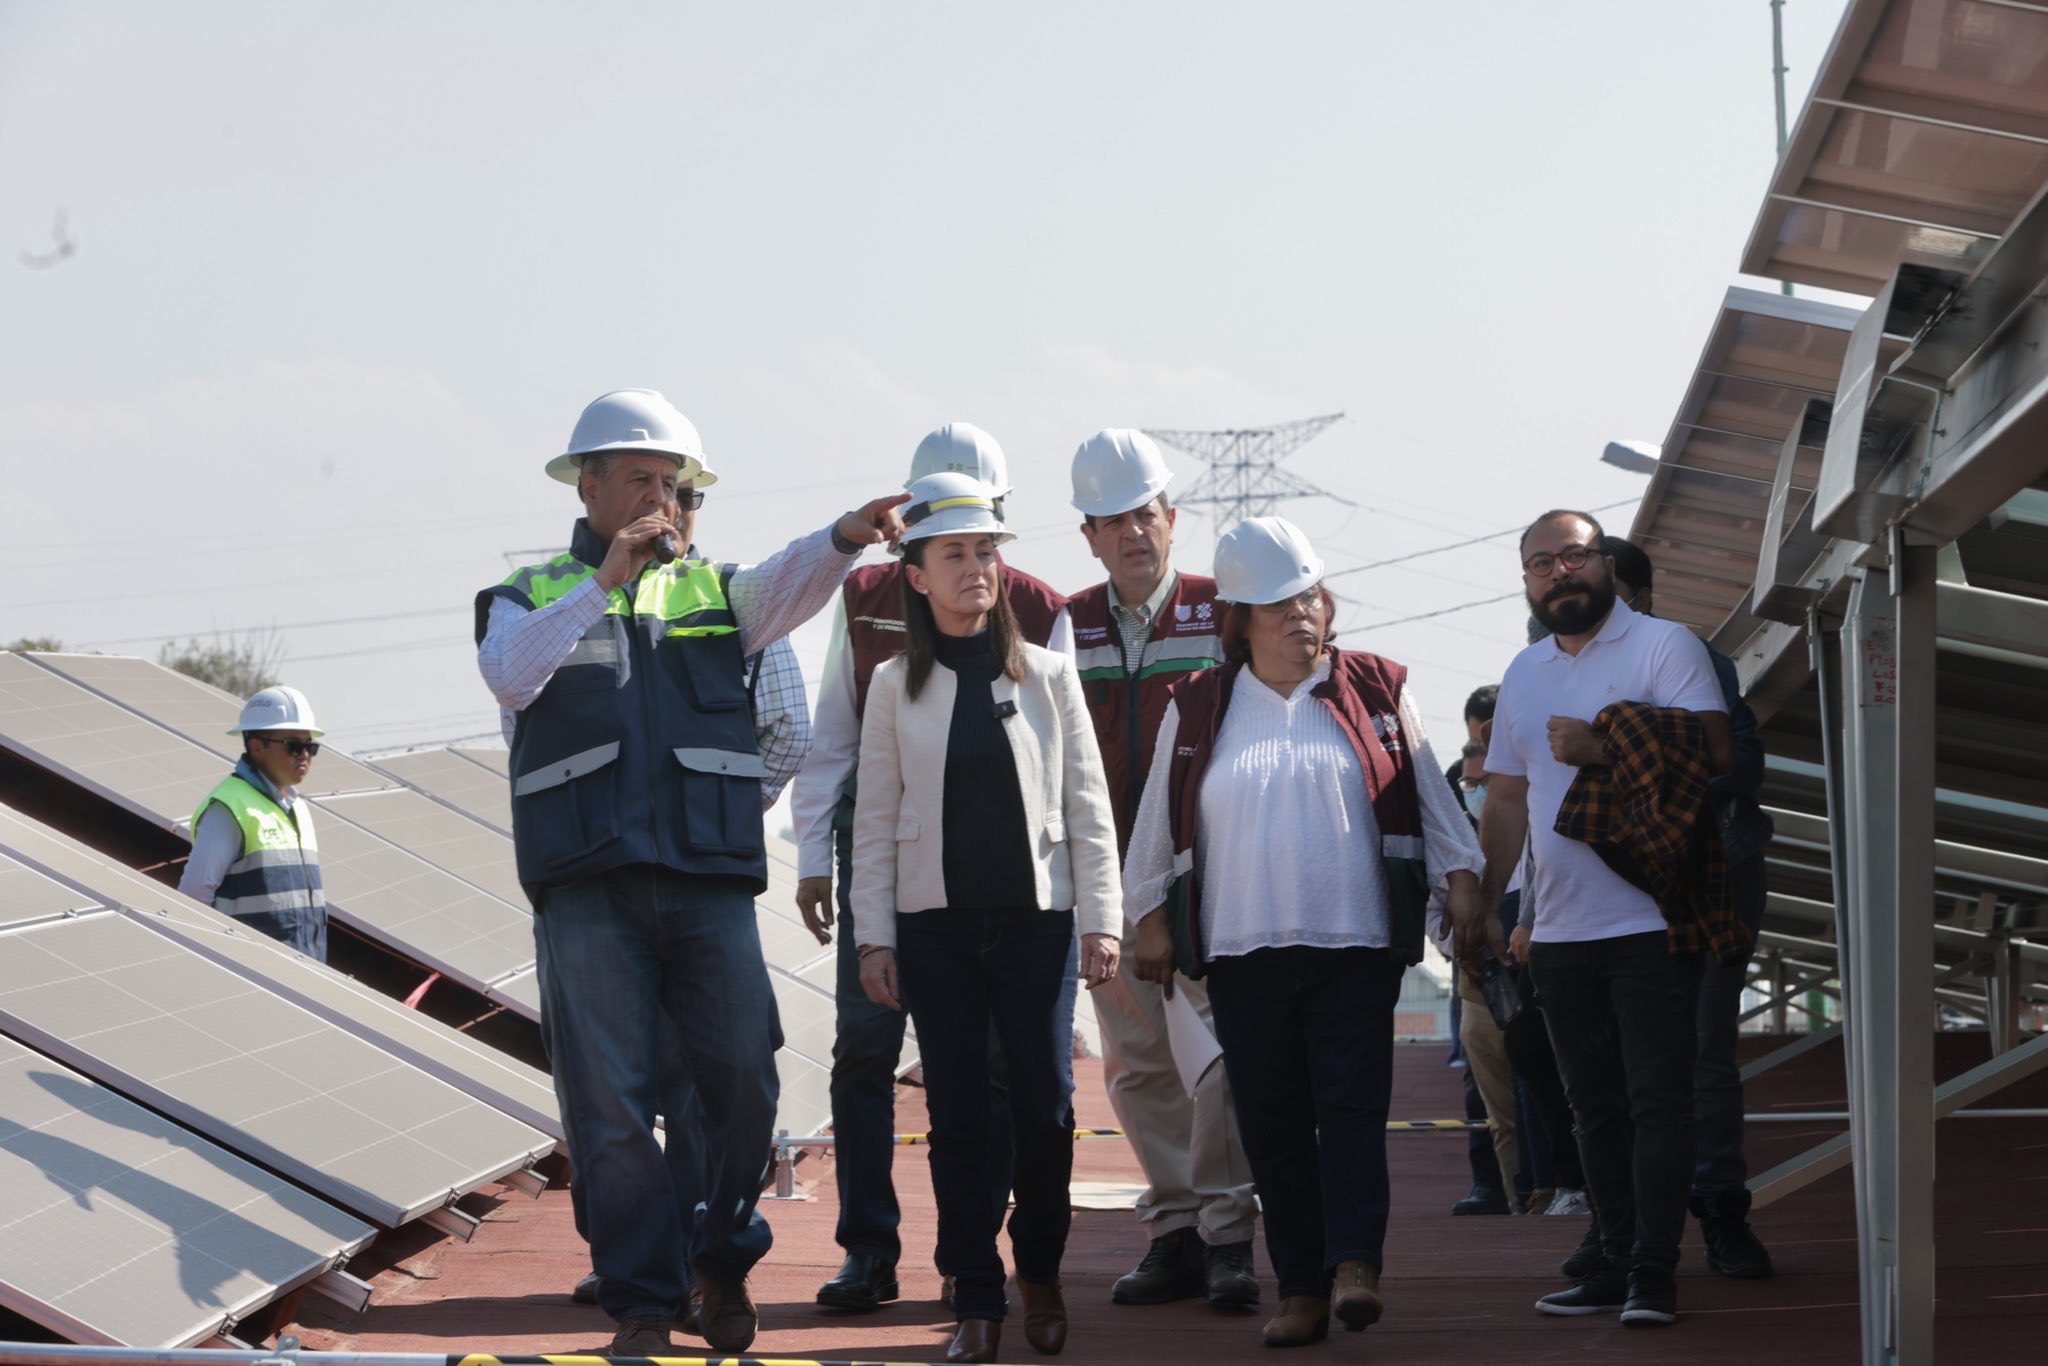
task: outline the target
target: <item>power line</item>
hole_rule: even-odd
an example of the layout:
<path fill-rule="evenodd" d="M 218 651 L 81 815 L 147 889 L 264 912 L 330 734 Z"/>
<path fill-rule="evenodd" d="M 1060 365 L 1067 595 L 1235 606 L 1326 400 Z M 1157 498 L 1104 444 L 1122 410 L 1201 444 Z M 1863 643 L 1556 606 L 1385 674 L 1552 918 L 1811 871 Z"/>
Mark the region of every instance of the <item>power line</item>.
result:
<path fill-rule="evenodd" d="M 1526 526 L 1516 526 L 1485 535 L 1388 558 L 1344 569 L 1325 575 L 1325 580 L 1408 562 L 1413 560 L 1493 541 L 1505 536 L 1516 535 L 1526 530 Z M 1593 513 L 1611 510 L 1639 502 L 1640 498 L 1630 498 L 1589 509 Z"/>
<path fill-rule="evenodd" d="M 377 623 L 444 615 L 457 611 L 470 612 L 470 604 L 411 611 L 309 621 L 293 621 L 289 625 L 292 630 Z M 158 643 L 231 634 L 234 628 L 210 628 L 159 635 L 106 639 L 83 642 L 72 648 L 83 649 L 102 646 Z M 286 629 L 272 622 L 270 629 Z"/>
<path fill-rule="evenodd" d="M 1373 630 L 1427 620 L 1463 611 L 1524 597 L 1522 592 L 1517 591 L 1405 617 L 1372 623 L 1362 627 L 1345 629 Z"/>

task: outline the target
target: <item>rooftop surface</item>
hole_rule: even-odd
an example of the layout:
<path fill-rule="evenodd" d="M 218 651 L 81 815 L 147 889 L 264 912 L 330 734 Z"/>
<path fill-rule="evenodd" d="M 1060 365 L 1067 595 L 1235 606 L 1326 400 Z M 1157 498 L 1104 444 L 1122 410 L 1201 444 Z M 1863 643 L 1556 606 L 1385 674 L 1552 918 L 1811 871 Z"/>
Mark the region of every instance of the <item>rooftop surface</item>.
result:
<path fill-rule="evenodd" d="M 1680 1273 L 1680 1323 L 1668 1329 L 1625 1330 L 1614 1320 L 1549 1319 L 1532 1311 L 1535 1298 L 1563 1285 L 1554 1268 L 1584 1231 L 1578 1218 L 1451 1218 L 1448 1208 L 1470 1185 L 1462 1134 L 1390 1134 L 1394 1211 L 1386 1249 L 1387 1318 L 1365 1334 L 1343 1334 L 1302 1354 L 1376 1363 L 1655 1361 L 1665 1363 L 1857 1361 L 1856 1244 L 1849 1173 L 1834 1174 L 1755 1214 L 1752 1222 L 1774 1255 L 1779 1274 L 1770 1281 L 1731 1282 L 1708 1271 L 1695 1227 L 1689 1226 Z M 536 1201 L 508 1189 L 479 1192 L 465 1204 L 484 1221 L 467 1245 L 415 1228 L 388 1235 L 351 1266 L 376 1286 L 371 1308 L 352 1317 L 308 1298 L 294 1327 L 309 1350 L 520 1354 L 601 1351 L 611 1327 L 599 1309 L 570 1304 L 567 1292 L 588 1267 L 564 1189 L 552 1188 Z M 2014 1362 L 2043 1359 L 2048 1323 L 2048 1118 L 1952 1118 L 1939 1124 L 1937 1347 L 1941 1361 Z M 751 1281 L 763 1324 L 753 1356 L 908 1362 L 939 1360 L 952 1327 L 929 1259 L 936 1219 L 921 1147 L 901 1147 L 895 1174 L 904 1209 L 902 1299 L 869 1316 L 819 1309 L 811 1298 L 840 1262 L 832 1235 L 837 1209 L 829 1157 L 799 1165 L 801 1200 L 766 1204 L 777 1245 Z M 1197 1301 L 1157 1307 L 1111 1306 L 1107 1288 L 1141 1255 L 1146 1238 L 1126 1211 L 1077 1211 L 1063 1277 L 1073 1330 L 1063 1360 L 1071 1363 L 1224 1362 L 1259 1353 L 1263 1314 L 1224 1318 Z M 1841 1110 L 1844 1097 L 1839 1047 L 1822 1046 L 1751 1081 L 1751 1113 Z M 1394 1119 L 1442 1119 L 1461 1115 L 1459 1078 L 1438 1043 L 1397 1047 Z M 1840 1132 L 1840 1124 L 1752 1123 L 1748 1150 L 1753 1173 Z M 1121 1140 L 1080 1142 L 1075 1181 L 1135 1182 L 1136 1162 Z M 1081 1125 L 1114 1125 L 1095 1060 L 1077 1063 L 1077 1107 Z M 1939 1075 L 1952 1076 L 1987 1055 L 1983 1034 L 1949 1034 L 1939 1040 Z M 2048 1076 L 2037 1075 L 1981 1102 L 1986 1107 L 2048 1106 Z M 922 1092 L 899 1088 L 898 1131 L 926 1129 Z M 1015 1324 L 1002 1349 L 1006 1362 L 1036 1360 Z M 677 1356 L 704 1354 L 702 1341 L 677 1334 Z M 1261 1244 L 1257 1260 L 1270 1310 L 1274 1288 Z"/>

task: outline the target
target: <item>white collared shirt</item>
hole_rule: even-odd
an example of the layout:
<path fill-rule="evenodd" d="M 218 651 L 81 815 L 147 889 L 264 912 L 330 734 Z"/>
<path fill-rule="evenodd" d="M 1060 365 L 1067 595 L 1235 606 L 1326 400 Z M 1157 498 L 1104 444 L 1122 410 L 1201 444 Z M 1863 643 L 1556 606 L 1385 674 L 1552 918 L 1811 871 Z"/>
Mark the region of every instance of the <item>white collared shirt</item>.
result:
<path fill-rule="evenodd" d="M 1547 724 L 1552 715 L 1591 721 L 1608 705 L 1622 700 L 1699 712 L 1726 712 L 1726 704 L 1705 645 L 1681 624 L 1635 613 L 1618 600 L 1597 634 L 1575 656 L 1565 653 L 1551 636 L 1526 648 L 1512 661 L 1501 684 L 1485 766 L 1490 773 L 1527 778 L 1530 855 L 1524 899 L 1535 903 L 1534 941 L 1573 942 L 1664 930 L 1667 925 L 1653 898 L 1612 871 L 1591 846 L 1555 833 L 1555 820 L 1578 769 L 1552 757 Z"/>

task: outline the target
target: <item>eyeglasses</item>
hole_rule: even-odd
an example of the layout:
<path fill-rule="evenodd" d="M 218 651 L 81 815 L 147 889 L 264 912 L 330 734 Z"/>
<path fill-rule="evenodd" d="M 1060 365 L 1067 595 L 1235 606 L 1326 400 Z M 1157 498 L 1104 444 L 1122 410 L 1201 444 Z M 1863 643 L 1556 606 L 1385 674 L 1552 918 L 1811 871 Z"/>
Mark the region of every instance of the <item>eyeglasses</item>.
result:
<path fill-rule="evenodd" d="M 1288 598 L 1275 602 L 1257 604 L 1259 612 L 1272 616 L 1284 616 L 1290 609 L 1299 608 L 1304 614 L 1311 614 L 1319 610 L 1322 604 L 1322 598 L 1318 589 L 1311 588 Z"/>
<path fill-rule="evenodd" d="M 285 748 L 288 754 L 293 758 L 318 756 L 322 745 L 316 741 L 304 741 L 296 739 L 280 739 L 264 736 L 255 736 L 254 738 L 267 745 L 279 745 Z"/>
<path fill-rule="evenodd" d="M 1584 567 L 1590 558 L 1600 552 L 1585 546 L 1573 545 L 1556 552 L 1539 552 L 1524 559 L 1523 564 L 1526 573 L 1534 577 L 1541 578 L 1550 576 L 1560 562 L 1569 571 L 1576 571 Z"/>
<path fill-rule="evenodd" d="M 705 495 L 704 491 L 695 489 L 680 489 L 675 492 L 677 500 L 682 510 L 693 511 L 701 508 Z"/>

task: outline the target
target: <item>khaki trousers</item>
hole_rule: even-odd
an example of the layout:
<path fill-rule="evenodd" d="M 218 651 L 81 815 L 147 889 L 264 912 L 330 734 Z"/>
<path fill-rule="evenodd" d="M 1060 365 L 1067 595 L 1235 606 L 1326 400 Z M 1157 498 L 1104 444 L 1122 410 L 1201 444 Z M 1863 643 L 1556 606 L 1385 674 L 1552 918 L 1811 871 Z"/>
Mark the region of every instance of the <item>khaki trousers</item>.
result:
<path fill-rule="evenodd" d="M 1514 1205 L 1518 1165 L 1514 1088 L 1504 1039 L 1473 975 L 1461 969 L 1457 975 L 1461 1004 L 1459 1037 L 1462 1050 L 1487 1112 L 1487 1125 L 1509 1204 Z"/>
<path fill-rule="evenodd" d="M 1257 1210 L 1249 1164 L 1244 1154 L 1224 1067 L 1220 1061 L 1204 1077 L 1190 1101 L 1169 1048 L 1162 987 L 1138 979 L 1126 970 L 1089 994 L 1094 1005 L 1103 1047 L 1106 1088 L 1120 1124 L 1139 1161 L 1148 1187 L 1137 1206 L 1138 1219 L 1151 1239 L 1194 1225 L 1208 1245 L 1239 1243 L 1254 1238 Z M 1212 1020 L 1206 985 L 1175 976 L 1175 991 L 1185 993 L 1206 1023 Z"/>

